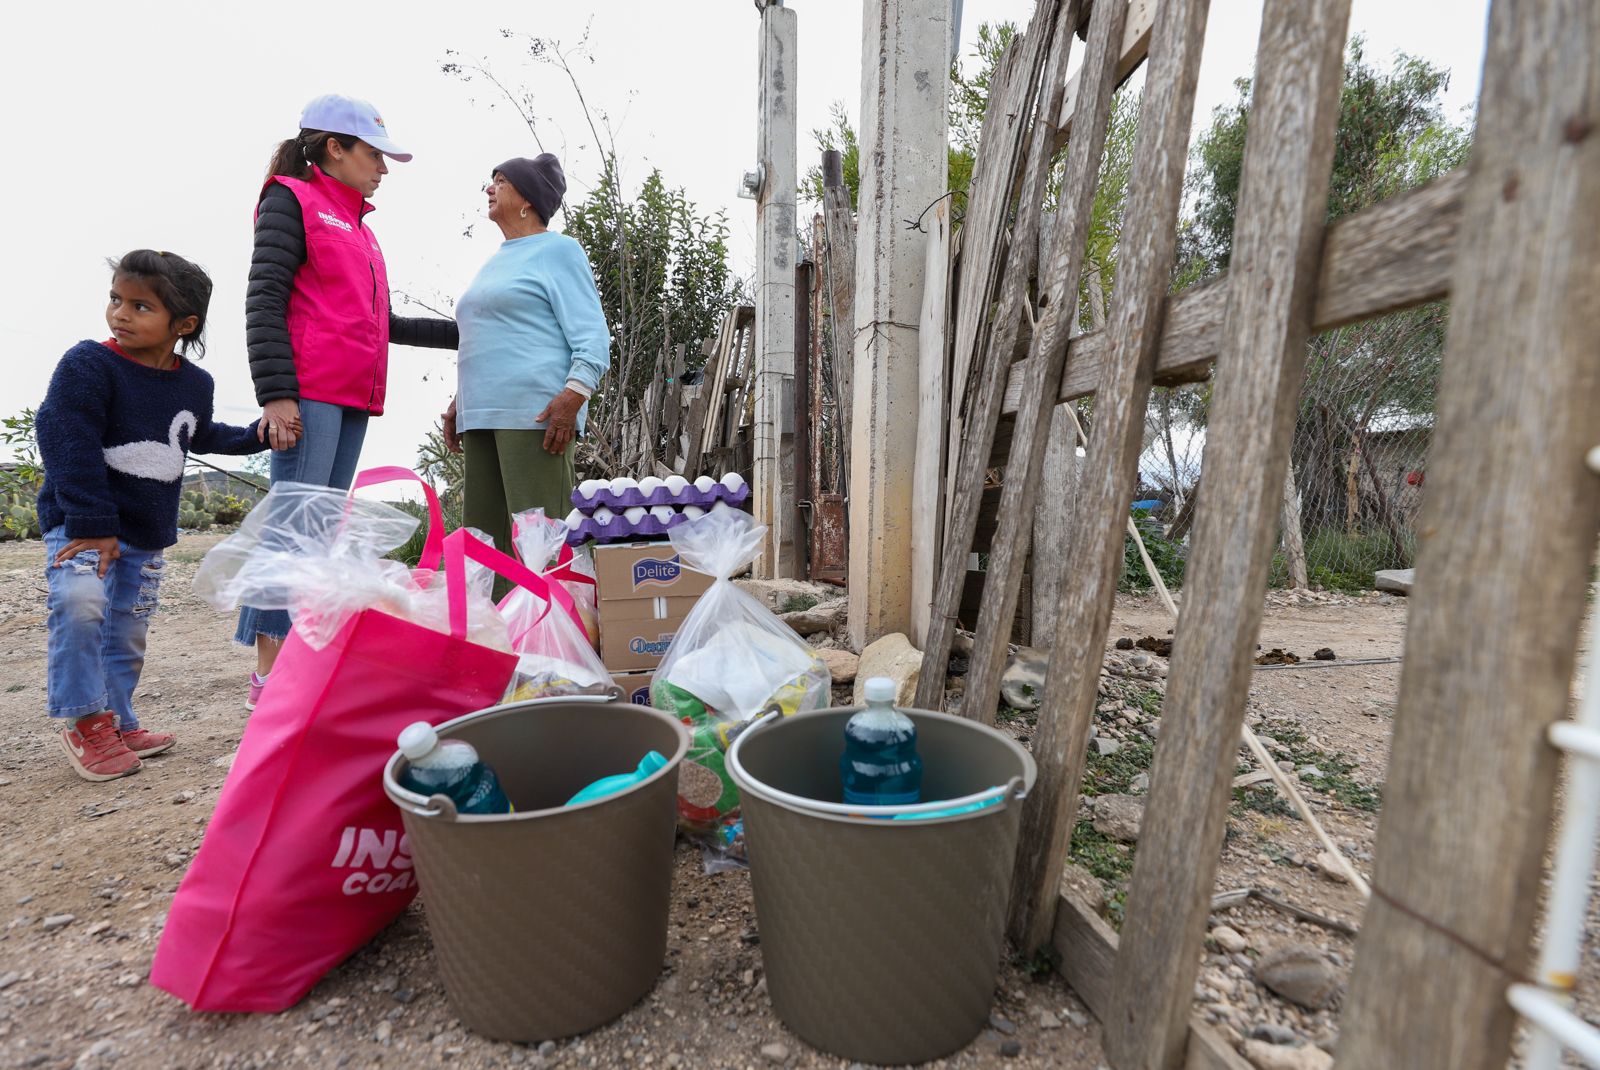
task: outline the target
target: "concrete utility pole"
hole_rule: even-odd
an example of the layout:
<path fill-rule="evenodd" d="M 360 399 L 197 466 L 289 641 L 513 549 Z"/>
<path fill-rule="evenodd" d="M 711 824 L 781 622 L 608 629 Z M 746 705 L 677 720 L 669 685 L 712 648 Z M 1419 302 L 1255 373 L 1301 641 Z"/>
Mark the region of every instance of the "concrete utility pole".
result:
<path fill-rule="evenodd" d="M 913 530 L 912 491 L 919 408 L 918 326 L 924 292 L 926 234 L 906 226 L 947 190 L 947 95 L 951 45 L 950 0 L 864 0 L 855 330 L 855 361 L 850 473 L 849 631 L 856 650 L 886 634 L 911 630 L 913 599 L 930 593 L 912 591 L 912 541 L 933 534 Z"/>
<path fill-rule="evenodd" d="M 796 560 L 793 401 L 795 358 L 795 295 L 797 168 L 796 145 L 796 15 L 779 0 L 767 0 L 761 12 L 759 115 L 759 169 L 757 200 L 757 275 L 755 297 L 756 395 L 753 453 L 754 514 L 768 529 L 767 541 L 754 569 L 757 578 L 793 577 Z"/>

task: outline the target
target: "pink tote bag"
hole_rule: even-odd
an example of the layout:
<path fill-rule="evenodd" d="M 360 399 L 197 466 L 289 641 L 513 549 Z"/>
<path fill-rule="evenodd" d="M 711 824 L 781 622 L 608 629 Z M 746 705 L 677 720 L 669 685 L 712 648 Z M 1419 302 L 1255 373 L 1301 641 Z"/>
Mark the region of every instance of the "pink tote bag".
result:
<path fill-rule="evenodd" d="M 417 571 L 435 571 L 445 558 L 452 634 L 443 634 L 374 610 L 358 613 L 321 650 L 313 650 L 292 630 L 274 668 L 273 678 L 250 720 L 201 847 L 176 893 L 151 970 L 151 982 L 201 1011 L 278 1012 L 298 1002 L 325 973 L 360 948 L 401 913 L 416 895 L 416 882 L 401 819 L 381 788 L 382 769 L 402 728 L 418 719 L 437 723 L 498 703 L 513 676 L 517 656 L 467 642 L 463 557 L 477 558 L 548 599 L 543 580 L 461 532 L 445 540 L 437 498 L 424 482 L 431 524 Z M 356 487 L 400 479 L 421 480 L 404 468 L 378 468 L 361 473 Z"/>

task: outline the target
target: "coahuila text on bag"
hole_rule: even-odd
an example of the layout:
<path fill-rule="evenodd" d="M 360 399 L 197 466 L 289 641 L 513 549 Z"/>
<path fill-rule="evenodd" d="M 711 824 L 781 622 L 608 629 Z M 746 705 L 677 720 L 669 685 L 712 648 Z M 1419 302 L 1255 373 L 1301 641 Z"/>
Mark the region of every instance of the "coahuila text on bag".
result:
<path fill-rule="evenodd" d="M 349 868 L 355 870 L 343 881 L 342 890 L 345 895 L 406 890 L 412 888 L 415 882 L 408 837 L 393 829 L 377 830 L 347 826 L 342 831 L 337 851 L 331 864 L 333 868 Z M 381 872 L 367 873 L 363 868 L 369 866 Z"/>

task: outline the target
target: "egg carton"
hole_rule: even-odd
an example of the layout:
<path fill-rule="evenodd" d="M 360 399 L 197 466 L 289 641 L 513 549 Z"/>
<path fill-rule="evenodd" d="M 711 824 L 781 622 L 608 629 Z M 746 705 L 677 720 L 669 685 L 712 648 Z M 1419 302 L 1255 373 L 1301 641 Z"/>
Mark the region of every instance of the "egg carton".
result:
<path fill-rule="evenodd" d="M 676 475 L 665 478 L 649 477 L 636 481 L 626 476 L 610 480 L 585 480 L 573 491 L 572 502 L 579 512 L 590 514 L 603 507 L 615 512 L 642 507 L 648 509 L 661 506 L 695 506 L 704 509 L 722 501 L 732 506 L 742 506 L 750 496 L 750 485 L 737 473 L 727 473 L 719 481 L 704 475 L 692 482 Z"/>
<path fill-rule="evenodd" d="M 591 514 L 575 508 L 566 518 L 568 544 L 575 546 L 591 540 L 598 543 L 629 541 L 664 535 L 672 528 L 709 512 L 735 508 L 725 501 L 714 501 L 710 506 L 687 504 L 680 508 L 665 504 L 648 507 L 639 504 L 616 512 L 606 505 L 596 506 Z"/>

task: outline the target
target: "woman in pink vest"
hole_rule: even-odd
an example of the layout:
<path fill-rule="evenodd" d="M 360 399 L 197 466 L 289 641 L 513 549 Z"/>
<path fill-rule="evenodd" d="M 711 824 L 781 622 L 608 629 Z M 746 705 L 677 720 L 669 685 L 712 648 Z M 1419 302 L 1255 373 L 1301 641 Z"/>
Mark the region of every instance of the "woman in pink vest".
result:
<path fill-rule="evenodd" d="M 413 157 L 390 140 L 379 112 L 368 101 L 327 94 L 310 102 L 301 113 L 299 134 L 279 144 L 257 203 L 254 246 L 246 306 L 247 348 L 257 399 L 263 407 L 273 448 L 271 478 L 347 489 L 353 480 L 369 417 L 383 413 L 389 343 L 436 348 L 456 348 L 457 334 L 454 320 L 397 317 L 391 312 L 385 264 L 377 239 L 365 220 L 388 168 L 386 158 L 406 163 Z M 256 647 L 258 660 L 246 706 L 253 710 L 291 624 L 287 612 L 242 608 L 235 640 Z"/>

